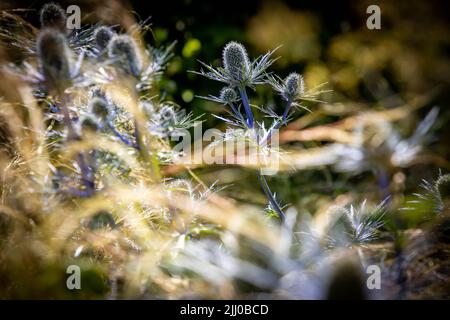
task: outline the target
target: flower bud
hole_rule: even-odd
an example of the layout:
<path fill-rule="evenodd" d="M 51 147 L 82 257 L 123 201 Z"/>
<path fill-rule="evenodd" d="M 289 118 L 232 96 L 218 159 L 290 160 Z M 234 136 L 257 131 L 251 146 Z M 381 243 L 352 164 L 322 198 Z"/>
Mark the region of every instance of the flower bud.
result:
<path fill-rule="evenodd" d="M 60 87 L 66 84 L 71 79 L 70 66 L 70 50 L 68 46 L 66 37 L 60 32 L 55 29 L 46 29 L 40 32 L 37 39 L 37 52 L 38 58 L 42 72 L 48 84 L 54 87 Z"/>
<path fill-rule="evenodd" d="M 138 51 L 135 43 L 132 38 L 127 35 L 118 35 L 113 37 L 110 41 L 108 45 L 108 54 L 110 58 L 118 59 L 118 63 L 125 69 L 125 71 L 138 78 L 142 68 L 142 62 L 138 54 Z"/>
<path fill-rule="evenodd" d="M 249 72 L 250 68 L 250 64 L 248 56 L 245 48 L 242 44 L 235 42 L 229 42 L 225 47 L 223 51 L 223 65 L 226 70 L 234 80 L 239 82 L 245 79 L 245 75 Z"/>
<path fill-rule="evenodd" d="M 286 98 L 294 99 L 296 96 L 301 95 L 304 93 L 304 83 L 303 79 L 299 74 L 295 73 L 291 73 L 286 77 L 285 82 L 285 94 Z"/>
<path fill-rule="evenodd" d="M 99 124 L 97 120 L 94 117 L 90 116 L 84 116 L 82 120 L 81 121 L 81 132 L 84 133 L 88 132 L 93 133 L 97 132 L 99 128 Z"/>
<path fill-rule="evenodd" d="M 66 23 L 67 17 L 65 11 L 61 7 L 61 6 L 55 3 L 46 3 L 42 8 L 40 12 L 40 19 L 41 27 L 44 28 L 52 27 L 64 32 L 66 31 Z"/>
<path fill-rule="evenodd" d="M 94 40 L 96 45 L 99 50 L 103 50 L 107 48 L 108 44 L 112 38 L 115 34 L 115 33 L 111 28 L 104 26 L 100 26 L 102 27 L 97 28 L 94 33 Z"/>
<path fill-rule="evenodd" d="M 229 87 L 225 87 L 221 90 L 220 95 L 220 99 L 225 102 L 228 103 L 232 103 L 236 101 L 237 99 L 237 94 L 235 90 Z"/>
<path fill-rule="evenodd" d="M 109 111 L 108 104 L 106 100 L 102 98 L 98 97 L 92 98 L 89 104 L 89 111 L 97 117 L 102 120 L 106 119 L 108 117 Z"/>

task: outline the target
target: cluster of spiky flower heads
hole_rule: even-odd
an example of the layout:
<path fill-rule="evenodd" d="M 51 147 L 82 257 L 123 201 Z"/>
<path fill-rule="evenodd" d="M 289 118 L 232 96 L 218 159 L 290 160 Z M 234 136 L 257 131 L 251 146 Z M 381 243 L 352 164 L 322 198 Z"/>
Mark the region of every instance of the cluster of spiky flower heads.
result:
<path fill-rule="evenodd" d="M 66 24 L 67 17 L 64 10 L 58 4 L 50 3 L 43 6 L 40 12 L 41 27 L 36 42 L 32 41 L 34 47 L 29 50 L 37 55 L 38 70 L 33 69 L 29 64 L 24 65 L 25 73 L 24 78 L 36 84 L 43 84 L 47 91 L 57 90 L 58 91 L 63 90 L 70 86 L 78 86 L 87 84 L 88 78 L 80 73 L 85 54 L 88 50 L 86 48 L 87 35 L 91 29 L 73 32 L 68 32 Z M 44 87 L 38 86 L 36 89 L 38 95 L 46 94 L 40 90 Z"/>
<path fill-rule="evenodd" d="M 42 28 L 54 28 L 59 30 L 62 32 L 66 32 L 66 25 L 67 17 L 65 11 L 58 4 L 54 3 L 46 3 L 42 8 L 40 12 L 40 22 Z"/>
<path fill-rule="evenodd" d="M 203 63 L 201 64 L 209 70 L 197 72 L 196 73 L 213 80 L 222 82 L 227 84 L 229 88 L 234 89 L 239 92 L 239 96 L 235 99 L 230 100 L 225 93 L 230 92 L 227 88 L 223 89 L 219 96 L 210 95 L 203 98 L 227 105 L 231 102 L 236 102 L 240 98 L 244 107 L 245 114 L 247 119 L 245 119 L 233 110 L 235 118 L 244 120 L 243 125 L 251 129 L 254 127 L 254 122 L 252 110 L 245 88 L 247 87 L 254 88 L 255 85 L 262 84 L 269 84 L 287 102 L 282 116 L 277 116 L 270 108 L 267 110 L 261 109 L 271 117 L 281 119 L 273 127 L 277 128 L 282 124 L 286 124 L 292 107 L 295 106 L 305 108 L 298 102 L 304 98 L 305 92 L 305 87 L 303 78 L 300 74 L 293 72 L 283 79 L 266 72 L 267 68 L 275 61 L 270 58 L 274 51 L 271 51 L 251 62 L 244 46 L 238 42 L 232 41 L 225 45 L 222 54 L 222 58 L 223 68 L 214 68 Z"/>
<path fill-rule="evenodd" d="M 111 38 L 108 44 L 108 53 L 109 57 L 116 60 L 118 64 L 122 67 L 124 71 L 138 78 L 141 73 L 143 63 L 141 58 L 137 47 L 135 42 L 130 36 L 126 35 L 116 35 Z"/>
<path fill-rule="evenodd" d="M 232 41 L 225 45 L 222 54 L 222 58 L 223 68 L 215 68 L 203 63 L 201 64 L 209 71 L 201 71 L 196 73 L 213 80 L 225 83 L 227 87 L 223 88 L 218 97 L 211 95 L 203 98 L 229 106 L 231 110 L 232 119 L 224 119 L 227 123 L 232 124 L 238 127 L 242 127 L 254 132 L 255 127 L 261 131 L 262 135 L 260 133 L 252 135 L 257 144 L 265 144 L 275 129 L 278 129 L 281 124 L 286 124 L 291 106 L 297 105 L 296 100 L 304 93 L 304 85 L 302 77 L 296 73 L 292 73 L 284 80 L 279 81 L 266 72 L 267 68 L 274 62 L 271 58 L 273 51 L 271 51 L 251 62 L 244 46 L 238 42 Z M 248 97 L 246 89 L 248 87 L 254 89 L 255 85 L 268 83 L 272 85 L 277 90 L 287 102 L 284 108 L 284 112 L 282 116 L 278 116 L 269 108 L 265 110 L 261 108 L 263 112 L 276 119 L 269 130 L 265 130 L 264 122 L 259 123 L 254 120 L 253 110 Z M 284 219 L 284 214 L 280 206 L 271 191 L 264 177 L 260 175 L 260 181 L 264 192 L 270 203 L 281 219 Z M 235 107 L 235 102 L 241 100 L 243 108 L 245 114 L 241 114 L 239 106 Z"/>

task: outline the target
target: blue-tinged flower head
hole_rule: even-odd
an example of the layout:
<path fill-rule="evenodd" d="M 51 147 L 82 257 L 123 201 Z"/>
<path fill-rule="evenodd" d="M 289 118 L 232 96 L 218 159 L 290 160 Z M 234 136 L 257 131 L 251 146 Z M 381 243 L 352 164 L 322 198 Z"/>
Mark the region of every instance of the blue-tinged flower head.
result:
<path fill-rule="evenodd" d="M 219 99 L 225 103 L 233 103 L 237 101 L 238 99 L 238 97 L 236 91 L 232 88 L 228 87 L 224 87 L 221 91 L 220 94 Z"/>
<path fill-rule="evenodd" d="M 235 42 L 229 42 L 225 47 L 223 51 L 223 65 L 225 69 L 229 74 L 236 82 L 240 82 L 244 80 L 247 76 L 249 72 L 251 67 L 247 52 L 245 48 L 242 44 Z"/>
<path fill-rule="evenodd" d="M 89 111 L 94 115 L 101 120 L 106 120 L 109 114 L 109 108 L 107 100 L 103 98 L 99 97 L 95 97 L 89 101 Z"/>
<path fill-rule="evenodd" d="M 42 28 L 49 28 L 49 27 L 58 29 L 61 31 L 66 31 L 66 23 L 67 17 L 65 11 L 61 7 L 61 6 L 55 3 L 46 3 L 42 8 L 40 12 L 40 22 Z"/>
<path fill-rule="evenodd" d="M 98 121 L 95 117 L 89 115 L 85 115 L 81 120 L 80 125 L 82 134 L 87 133 L 94 133 L 98 131 L 100 127 L 100 125 Z"/>
<path fill-rule="evenodd" d="M 274 51 L 270 51 L 254 60 L 250 61 L 245 48 L 243 45 L 236 42 L 230 42 L 225 47 L 223 51 L 223 68 L 215 68 L 202 62 L 201 63 L 206 70 L 200 70 L 200 72 L 193 72 L 202 75 L 210 79 L 224 83 L 229 86 L 242 88 L 247 87 L 253 88 L 256 85 L 266 83 L 266 69 L 275 61 L 271 59 L 271 57 Z"/>
<path fill-rule="evenodd" d="M 267 83 L 271 85 L 275 91 L 281 95 L 283 99 L 292 103 L 302 99 L 304 95 L 305 91 L 304 81 L 302 76 L 297 73 L 293 72 L 288 75 L 284 80 L 276 76 L 267 76 Z"/>
<path fill-rule="evenodd" d="M 110 41 L 108 45 L 108 53 L 109 57 L 113 59 L 117 59 L 118 64 L 128 73 L 135 77 L 139 77 L 142 69 L 142 61 L 139 55 L 137 46 L 131 37 L 127 35 L 115 35 Z"/>
<path fill-rule="evenodd" d="M 101 51 L 105 50 L 107 47 L 111 39 L 115 36 L 115 32 L 109 27 L 105 26 L 99 26 L 94 32 L 94 39 L 96 47 Z"/>
<path fill-rule="evenodd" d="M 39 64 L 46 82 L 52 87 L 59 88 L 66 85 L 71 80 L 71 53 L 67 43 L 67 40 L 64 34 L 53 28 L 49 28 L 40 32 L 37 39 L 37 52 Z"/>
<path fill-rule="evenodd" d="M 290 100 L 294 100 L 299 96 L 303 95 L 304 91 L 304 82 L 302 76 L 297 73 L 291 73 L 286 77 L 284 81 L 285 85 L 284 92 L 284 96 L 285 98 Z"/>

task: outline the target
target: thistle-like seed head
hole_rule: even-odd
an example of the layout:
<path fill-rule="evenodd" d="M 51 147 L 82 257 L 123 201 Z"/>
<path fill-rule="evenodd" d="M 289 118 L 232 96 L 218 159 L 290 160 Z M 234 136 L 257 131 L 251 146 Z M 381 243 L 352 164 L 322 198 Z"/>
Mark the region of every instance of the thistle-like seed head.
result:
<path fill-rule="evenodd" d="M 142 62 L 138 53 L 138 50 L 135 43 L 131 37 L 127 35 L 115 35 L 110 41 L 108 45 L 108 54 L 110 58 L 118 59 L 118 61 L 125 70 L 127 72 L 136 77 L 140 75 L 142 67 Z"/>
<path fill-rule="evenodd" d="M 100 127 L 98 122 L 94 117 L 90 116 L 84 116 L 82 120 L 81 121 L 81 132 L 84 133 L 89 132 L 93 133 L 98 131 L 99 127 Z"/>
<path fill-rule="evenodd" d="M 220 99 L 225 102 L 230 103 L 232 103 L 236 101 L 237 99 L 237 95 L 236 91 L 232 88 L 228 87 L 225 87 L 221 90 L 220 95 Z"/>
<path fill-rule="evenodd" d="M 103 50 L 107 48 L 108 44 L 112 38 L 115 34 L 115 33 L 110 27 L 104 26 L 100 26 L 102 27 L 97 28 L 94 33 L 94 40 L 96 45 L 98 49 Z"/>
<path fill-rule="evenodd" d="M 46 3 L 42 8 L 40 12 L 40 22 L 42 28 L 46 28 L 50 27 L 58 29 L 61 31 L 65 32 L 66 28 L 66 23 L 67 17 L 65 11 L 61 7 L 61 6 L 55 3 Z"/>
<path fill-rule="evenodd" d="M 290 73 L 286 78 L 284 82 L 285 82 L 285 96 L 288 98 L 294 99 L 296 96 L 301 95 L 304 93 L 304 82 L 302 76 L 296 73 Z"/>
<path fill-rule="evenodd" d="M 223 51 L 223 63 L 224 67 L 233 79 L 238 82 L 242 81 L 248 73 L 250 69 L 250 64 L 248 56 L 245 48 L 242 44 L 235 42 L 229 42 L 225 47 Z"/>
<path fill-rule="evenodd" d="M 70 67 L 71 59 L 71 55 L 65 35 L 55 29 L 49 28 L 40 32 L 37 39 L 37 52 L 38 58 L 42 72 L 48 84 L 54 87 L 60 87 L 65 85 L 71 78 L 71 65 Z"/>
<path fill-rule="evenodd" d="M 89 108 L 90 112 L 100 119 L 103 120 L 107 118 L 109 113 L 108 103 L 105 99 L 98 97 L 92 98 L 89 104 Z"/>

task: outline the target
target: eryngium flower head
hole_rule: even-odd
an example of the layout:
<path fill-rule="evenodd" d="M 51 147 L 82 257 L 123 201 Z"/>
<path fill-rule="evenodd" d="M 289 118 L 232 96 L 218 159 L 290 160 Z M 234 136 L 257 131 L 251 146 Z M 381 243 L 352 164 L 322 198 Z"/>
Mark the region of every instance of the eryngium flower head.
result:
<path fill-rule="evenodd" d="M 283 98 L 283 99 L 292 103 L 296 103 L 294 102 L 300 100 L 303 98 L 305 88 L 304 87 L 304 81 L 302 76 L 297 73 L 291 73 L 284 79 L 279 78 L 278 76 L 274 76 L 268 75 L 267 78 L 267 83 L 271 85 L 275 91 L 279 93 Z"/>
<path fill-rule="evenodd" d="M 130 36 L 126 35 L 118 35 L 113 37 L 110 41 L 108 45 L 108 54 L 110 58 L 117 59 L 117 62 L 121 64 L 122 68 L 127 72 L 136 77 L 140 75 L 142 67 L 142 62 L 139 56 L 137 47 L 135 43 Z"/>
<path fill-rule="evenodd" d="M 82 120 L 81 121 L 81 132 L 84 133 L 94 133 L 98 131 L 100 126 L 98 122 L 94 117 L 90 116 L 84 116 Z"/>
<path fill-rule="evenodd" d="M 46 29 L 40 32 L 37 39 L 37 52 L 38 58 L 43 75 L 48 85 L 59 88 L 67 84 L 67 82 L 71 80 L 70 52 L 65 35 L 55 29 Z"/>
<path fill-rule="evenodd" d="M 62 31 L 66 31 L 66 23 L 67 17 L 65 11 L 61 7 L 61 6 L 55 3 L 46 3 L 42 8 L 40 12 L 40 19 L 41 27 L 44 28 L 51 27 L 56 28 Z"/>
<path fill-rule="evenodd" d="M 89 107 L 90 112 L 100 119 L 103 120 L 107 118 L 109 114 L 109 108 L 106 99 L 100 98 L 101 97 L 96 97 L 90 100 Z"/>
<path fill-rule="evenodd" d="M 290 100 L 294 100 L 296 97 L 301 96 L 304 92 L 304 82 L 302 76 L 296 73 L 290 73 L 286 78 L 284 82 L 285 83 L 285 87 L 284 94 L 285 98 L 290 98 Z"/>
<path fill-rule="evenodd" d="M 255 85 L 267 83 L 266 77 L 267 77 L 266 69 L 275 61 L 271 57 L 274 51 L 270 51 L 254 60 L 250 62 L 245 48 L 240 44 L 236 42 L 230 42 L 225 47 L 223 51 L 223 67 L 215 68 L 202 62 L 200 62 L 206 70 L 200 70 L 200 72 L 192 72 L 204 76 L 210 79 L 224 83 L 229 86 L 242 88 L 247 86 L 253 88 Z"/>
<path fill-rule="evenodd" d="M 110 28 L 106 26 L 102 26 L 98 28 L 97 28 L 94 33 L 94 40 L 96 45 L 99 50 L 105 50 L 108 45 L 108 44 L 115 34 L 113 30 Z"/>
<path fill-rule="evenodd" d="M 232 103 L 236 101 L 237 99 L 237 95 L 236 91 L 232 88 L 228 87 L 225 87 L 221 90 L 219 99 L 226 103 Z"/>
<path fill-rule="evenodd" d="M 235 42 L 229 42 L 225 47 L 223 51 L 223 65 L 225 69 L 234 80 L 238 82 L 244 80 L 249 72 L 251 67 L 249 59 L 245 48 L 242 44 Z"/>

